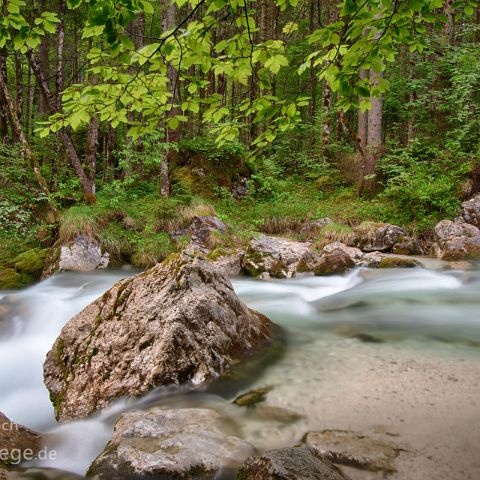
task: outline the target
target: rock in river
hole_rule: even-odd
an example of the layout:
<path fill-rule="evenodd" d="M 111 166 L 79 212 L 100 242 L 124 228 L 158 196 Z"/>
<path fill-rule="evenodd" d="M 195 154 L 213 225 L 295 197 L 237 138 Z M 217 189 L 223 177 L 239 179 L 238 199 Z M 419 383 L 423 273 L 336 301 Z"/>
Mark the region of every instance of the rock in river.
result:
<path fill-rule="evenodd" d="M 346 480 L 346 477 L 331 463 L 320 455 L 315 455 L 313 450 L 306 446 L 287 448 L 268 451 L 261 456 L 248 458 L 243 465 L 241 470 L 237 478 L 244 480 Z"/>
<path fill-rule="evenodd" d="M 234 473 L 244 459 L 254 453 L 254 448 L 248 443 L 233 435 L 232 431 L 228 431 L 226 421 L 215 411 L 207 409 L 180 409 L 168 410 L 155 409 L 145 412 L 131 412 L 123 414 L 117 421 L 112 439 L 104 450 L 89 469 L 88 475 L 101 480 L 122 480 L 126 478 L 155 478 L 175 480 L 212 480 L 227 472 Z"/>
<path fill-rule="evenodd" d="M 261 235 L 256 239 L 252 240 L 243 262 L 243 269 L 249 274 L 253 276 L 258 276 L 265 273 L 276 278 L 290 278 L 295 275 L 298 265 L 302 264 L 302 271 L 308 270 L 307 264 L 312 263 L 310 257 L 313 255 L 311 251 L 312 244 L 308 242 L 302 242 L 271 236 Z"/>
<path fill-rule="evenodd" d="M 319 432 L 311 432 L 306 435 L 305 442 L 316 452 L 324 456 L 334 463 L 354 467 L 362 470 L 392 472 L 396 470 L 394 464 L 399 453 L 400 448 L 392 443 L 372 438 L 349 431 L 333 430 L 327 430 Z"/>
<path fill-rule="evenodd" d="M 266 344 L 273 336 L 274 326 L 267 317 L 249 308 L 238 299 L 228 278 L 224 272 L 202 258 L 183 255 L 174 255 L 147 271 L 119 282 L 67 323 L 48 355 L 44 367 L 44 378 L 54 403 L 57 419 L 64 420 L 86 416 L 107 405 L 120 396 L 140 396 L 156 386 L 174 384 L 187 384 L 198 386 L 218 376 L 242 358 Z"/>
<path fill-rule="evenodd" d="M 384 252 L 391 251 L 394 245 L 400 241 L 407 233 L 399 226 L 389 224 L 365 222 L 354 229 L 355 240 L 354 241 L 355 246 L 359 247 L 362 251 L 367 252 L 379 251 Z"/>
<path fill-rule="evenodd" d="M 17 465 L 24 459 L 32 459 L 34 454 L 40 449 L 40 434 L 34 432 L 29 429 L 10 420 L 0 412 L 0 471 L 4 465 L 14 464 Z"/>
<path fill-rule="evenodd" d="M 444 220 L 436 225 L 434 229 L 435 241 L 435 250 L 438 258 L 445 260 L 459 260 L 473 258 L 480 258 L 480 230 L 476 227 L 467 223 Z"/>

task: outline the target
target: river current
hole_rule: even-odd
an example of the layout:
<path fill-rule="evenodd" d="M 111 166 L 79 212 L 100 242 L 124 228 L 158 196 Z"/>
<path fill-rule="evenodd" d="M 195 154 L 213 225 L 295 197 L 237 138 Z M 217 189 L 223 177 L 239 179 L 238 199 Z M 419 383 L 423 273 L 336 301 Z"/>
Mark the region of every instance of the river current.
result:
<path fill-rule="evenodd" d="M 277 354 L 266 358 L 253 368 L 246 367 L 238 381 L 219 382 L 204 391 L 160 389 L 138 400 L 122 399 L 105 411 L 85 420 L 57 425 L 47 391 L 43 384 L 43 361 L 63 326 L 69 319 L 120 279 L 134 272 L 126 270 L 99 272 L 89 274 L 61 273 L 25 290 L 15 292 L 0 291 L 0 411 L 16 422 L 45 433 L 46 447 L 55 453 L 55 460 L 37 460 L 35 466 L 57 468 L 83 475 L 94 458 L 100 453 L 111 436 L 115 419 L 122 411 L 160 405 L 171 407 L 206 406 L 217 409 L 241 426 L 242 436 L 260 450 L 293 445 L 308 431 L 331 428 L 352 430 L 366 434 L 395 437 L 405 453 L 393 478 L 413 480 L 429 478 L 459 480 L 480 479 L 480 271 L 462 272 L 416 268 L 401 270 L 356 270 L 345 276 L 319 277 L 305 276 L 289 280 L 262 281 L 245 278 L 233 279 L 234 288 L 241 299 L 270 318 L 284 329 L 284 344 Z M 236 395 L 252 388 L 271 386 L 263 409 L 245 409 L 231 404 Z"/>

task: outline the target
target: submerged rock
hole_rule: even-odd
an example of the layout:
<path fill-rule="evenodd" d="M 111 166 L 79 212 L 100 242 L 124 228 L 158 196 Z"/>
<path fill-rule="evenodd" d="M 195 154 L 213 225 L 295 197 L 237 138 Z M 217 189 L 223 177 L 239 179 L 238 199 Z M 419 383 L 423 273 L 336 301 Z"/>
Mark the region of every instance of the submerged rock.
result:
<path fill-rule="evenodd" d="M 311 447 L 314 451 L 328 459 L 334 463 L 371 471 L 380 471 L 391 472 L 395 471 L 394 463 L 401 449 L 391 443 L 375 439 L 349 431 L 333 430 L 326 430 L 319 432 L 311 432 L 307 434 L 304 440 L 307 445 Z"/>
<path fill-rule="evenodd" d="M 77 475 L 71 472 L 64 471 L 56 469 L 48 468 L 29 468 L 19 471 L 14 471 L 9 473 L 8 480 L 81 480 L 86 478 L 83 476 Z M 0 475 L 0 479 L 2 478 Z"/>
<path fill-rule="evenodd" d="M 300 447 L 287 448 L 268 451 L 261 456 L 248 458 L 244 463 L 237 478 L 243 480 L 346 480 L 346 478 L 334 465 L 320 455 L 314 455 L 313 451 L 307 446 L 298 446 Z"/>
<path fill-rule="evenodd" d="M 34 454 L 37 453 L 40 447 L 40 434 L 29 429 L 10 420 L 0 412 L 0 472 L 2 466 L 13 464 L 18 465 L 23 459 L 32 459 Z"/>
<path fill-rule="evenodd" d="M 473 258 L 480 258 L 480 230 L 476 227 L 467 223 L 455 222 L 447 220 L 443 220 L 437 224 L 434 229 L 435 241 L 435 249 L 437 257 L 444 260 L 459 260 Z"/>
<path fill-rule="evenodd" d="M 226 421 L 215 411 L 207 409 L 188 409 L 168 410 L 155 409 L 145 412 L 132 412 L 123 414 L 117 422 L 113 436 L 103 453 L 94 461 L 87 475 L 103 480 L 117 480 L 135 477 L 151 477 L 175 480 L 204 480 L 217 478 L 226 471 L 234 472 L 245 458 L 254 453 L 254 448 L 248 443 L 233 435 L 226 428 Z"/>
<path fill-rule="evenodd" d="M 361 249 L 363 252 L 371 252 L 375 251 L 386 252 L 391 251 L 394 245 L 400 241 L 406 234 L 405 230 L 398 226 L 384 223 L 375 223 L 365 222 L 354 229 L 354 245 Z"/>
<path fill-rule="evenodd" d="M 255 389 L 240 395 L 236 397 L 233 403 L 239 406 L 251 406 L 261 402 L 265 401 L 267 393 L 271 391 L 273 387 L 265 387 L 263 388 Z"/>
<path fill-rule="evenodd" d="M 225 372 L 229 367 L 267 343 L 274 335 L 274 326 L 267 317 L 249 308 L 238 299 L 228 278 L 224 272 L 202 258 L 184 255 L 174 255 L 147 271 L 119 282 L 67 323 L 48 355 L 44 367 L 44 378 L 54 403 L 57 419 L 64 420 L 86 416 L 121 396 L 139 396 L 160 385 L 179 384 L 201 385 Z"/>

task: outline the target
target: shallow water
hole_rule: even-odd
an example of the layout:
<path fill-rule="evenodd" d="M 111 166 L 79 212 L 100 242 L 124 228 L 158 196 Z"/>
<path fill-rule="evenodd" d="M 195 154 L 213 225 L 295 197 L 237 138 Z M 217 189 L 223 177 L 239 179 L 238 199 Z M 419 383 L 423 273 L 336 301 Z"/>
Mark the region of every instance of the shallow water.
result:
<path fill-rule="evenodd" d="M 169 407 L 206 406 L 217 409 L 236 421 L 243 437 L 260 450 L 293 445 L 309 430 L 329 428 L 354 429 L 365 433 L 392 432 L 416 454 L 405 458 L 406 472 L 414 467 L 419 475 L 403 474 L 402 465 L 397 477 L 412 480 L 423 478 L 480 479 L 480 465 L 475 460 L 480 442 L 480 405 L 476 403 L 480 392 L 480 272 L 444 272 L 421 269 L 383 271 L 357 270 L 345 276 L 321 277 L 306 276 L 290 280 L 262 281 L 240 278 L 233 281 L 236 292 L 250 306 L 262 312 L 285 329 L 285 345 L 280 355 L 266 359 L 245 373 L 237 382 L 220 382 L 202 393 L 162 388 L 138 400 L 123 399 L 105 411 L 89 419 L 58 426 L 43 382 L 42 367 L 45 356 L 63 326 L 71 317 L 121 278 L 132 273 L 128 271 L 96 272 L 92 274 L 60 274 L 20 292 L 0 292 L 0 410 L 15 421 L 46 433 L 47 448 L 56 453 L 56 460 L 36 461 L 36 465 L 53 467 L 83 474 L 110 438 L 115 419 L 122 411 L 160 405 Z M 230 403 L 236 394 L 257 386 L 273 386 L 264 406 L 253 409 L 240 408 Z M 447 450 L 463 468 L 462 477 L 448 467 L 450 462 Z M 433 428 L 440 420 L 446 432 Z M 288 412 L 300 414 L 302 418 L 291 419 Z"/>

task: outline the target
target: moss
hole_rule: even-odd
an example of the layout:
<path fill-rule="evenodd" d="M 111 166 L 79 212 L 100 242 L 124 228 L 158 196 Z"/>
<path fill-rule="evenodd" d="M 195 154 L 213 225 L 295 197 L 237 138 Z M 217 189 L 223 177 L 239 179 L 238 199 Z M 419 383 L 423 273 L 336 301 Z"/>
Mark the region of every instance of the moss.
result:
<path fill-rule="evenodd" d="M 206 256 L 207 259 L 214 261 L 229 254 L 229 251 L 224 248 L 220 247 L 219 248 L 215 248 L 215 249 L 210 251 Z"/>
<path fill-rule="evenodd" d="M 21 273 L 17 272 L 12 268 L 6 268 L 0 272 L 0 289 L 16 289 L 25 287 L 34 282 L 34 278 L 30 275 L 26 273 Z"/>
<path fill-rule="evenodd" d="M 40 277 L 44 268 L 47 256 L 48 256 L 49 252 L 47 249 L 34 248 L 22 253 L 15 258 L 14 262 L 15 268 L 17 271 L 29 274 L 36 278 Z"/>
<path fill-rule="evenodd" d="M 405 258 L 391 257 L 386 257 L 381 260 L 379 264 L 379 268 L 413 268 L 420 265 L 418 261 L 414 259 Z"/>

